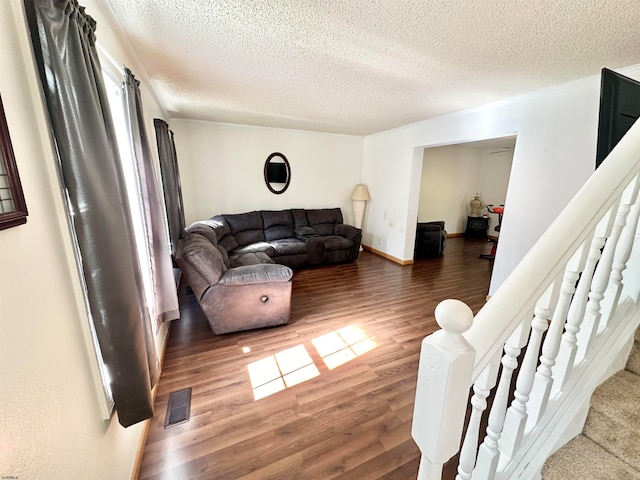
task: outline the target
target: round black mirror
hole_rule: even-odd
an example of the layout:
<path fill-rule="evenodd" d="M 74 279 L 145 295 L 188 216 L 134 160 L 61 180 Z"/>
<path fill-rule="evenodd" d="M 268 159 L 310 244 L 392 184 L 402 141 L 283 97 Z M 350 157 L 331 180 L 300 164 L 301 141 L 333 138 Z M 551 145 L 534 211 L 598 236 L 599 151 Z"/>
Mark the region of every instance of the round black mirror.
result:
<path fill-rule="evenodd" d="M 275 194 L 280 194 L 287 190 L 291 179 L 291 170 L 290 165 L 286 157 L 277 151 L 268 156 L 264 166 L 264 179 L 267 186 L 270 191 Z"/>

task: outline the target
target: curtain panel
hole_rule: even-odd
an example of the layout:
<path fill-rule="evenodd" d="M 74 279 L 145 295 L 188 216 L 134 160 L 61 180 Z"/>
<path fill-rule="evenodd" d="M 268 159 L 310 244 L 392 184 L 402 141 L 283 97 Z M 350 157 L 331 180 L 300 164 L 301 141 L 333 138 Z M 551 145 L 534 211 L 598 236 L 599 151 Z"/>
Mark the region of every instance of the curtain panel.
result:
<path fill-rule="evenodd" d="M 171 246 L 171 252 L 174 259 L 178 247 L 178 243 L 180 239 L 184 238 L 185 222 L 182 192 L 175 145 L 172 131 L 170 131 L 168 125 L 164 120 L 155 118 L 154 122 L 163 188 L 165 204 L 168 222 L 168 227 Z"/>
<path fill-rule="evenodd" d="M 145 217 L 145 227 L 151 264 L 151 272 L 154 291 L 154 302 L 157 325 L 165 321 L 177 319 L 179 315 L 179 306 L 171 259 L 171 252 L 166 227 L 166 222 L 157 180 L 153 164 L 149 142 L 144 122 L 144 117 L 139 82 L 126 66 L 122 88 L 125 111 L 132 144 L 132 148 L 137 166 L 142 203 Z"/>
<path fill-rule="evenodd" d="M 66 191 L 70 220 L 86 291 L 87 301 L 102 356 L 111 380 L 110 385 L 120 423 L 126 427 L 153 416 L 151 389 L 157 375 L 153 337 L 149 343 L 149 316 L 143 301 L 142 279 L 135 247 L 132 224 L 122 168 L 119 159 L 115 135 L 95 42 L 95 22 L 75 0 L 24 0 L 34 52 L 50 122 L 54 146 L 57 152 L 62 183 Z M 154 358 L 150 369 L 148 358 Z"/>

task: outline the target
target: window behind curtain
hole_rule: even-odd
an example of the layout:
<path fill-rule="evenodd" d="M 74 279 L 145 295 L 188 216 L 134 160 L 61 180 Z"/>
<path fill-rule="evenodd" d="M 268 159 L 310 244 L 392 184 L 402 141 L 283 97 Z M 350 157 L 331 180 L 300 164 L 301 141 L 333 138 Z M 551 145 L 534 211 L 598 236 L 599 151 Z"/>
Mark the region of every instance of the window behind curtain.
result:
<path fill-rule="evenodd" d="M 134 221 L 134 230 L 138 256 L 144 284 L 146 309 L 151 313 L 150 318 L 156 318 L 158 314 L 154 310 L 153 294 L 154 295 L 146 227 L 141 199 L 139 176 L 131 148 L 131 140 L 126 123 L 121 88 L 122 80 L 116 78 L 112 72 L 103 68 L 103 76 L 116 132 L 118 146 L 126 183 L 128 196 L 131 208 L 131 214 Z M 154 335 L 157 334 L 157 323 L 151 321 Z"/>

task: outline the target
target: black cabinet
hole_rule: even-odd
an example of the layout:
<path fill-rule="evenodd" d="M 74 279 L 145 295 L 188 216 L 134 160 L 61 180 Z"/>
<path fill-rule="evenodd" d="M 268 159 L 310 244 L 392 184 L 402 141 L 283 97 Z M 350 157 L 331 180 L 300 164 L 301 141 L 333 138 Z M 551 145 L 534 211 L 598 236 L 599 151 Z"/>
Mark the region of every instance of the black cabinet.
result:
<path fill-rule="evenodd" d="M 467 216 L 467 223 L 465 233 L 465 237 L 470 237 L 486 239 L 489 226 L 490 219 L 487 217 L 473 217 Z"/>

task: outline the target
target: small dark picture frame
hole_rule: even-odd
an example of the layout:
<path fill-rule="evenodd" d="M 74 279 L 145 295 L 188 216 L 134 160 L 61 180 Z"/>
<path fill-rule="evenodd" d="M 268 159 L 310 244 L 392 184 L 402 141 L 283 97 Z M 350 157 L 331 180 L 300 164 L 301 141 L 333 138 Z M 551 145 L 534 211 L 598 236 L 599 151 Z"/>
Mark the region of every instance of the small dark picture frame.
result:
<path fill-rule="evenodd" d="M 275 152 L 268 156 L 264 166 L 264 180 L 267 187 L 273 194 L 281 194 L 285 192 L 289 186 L 291 181 L 291 168 L 288 160 L 283 153 Z"/>
<path fill-rule="evenodd" d="M 0 98 L 0 230 L 2 230 L 26 223 L 28 213 L 12 147 L 1 97 Z"/>

